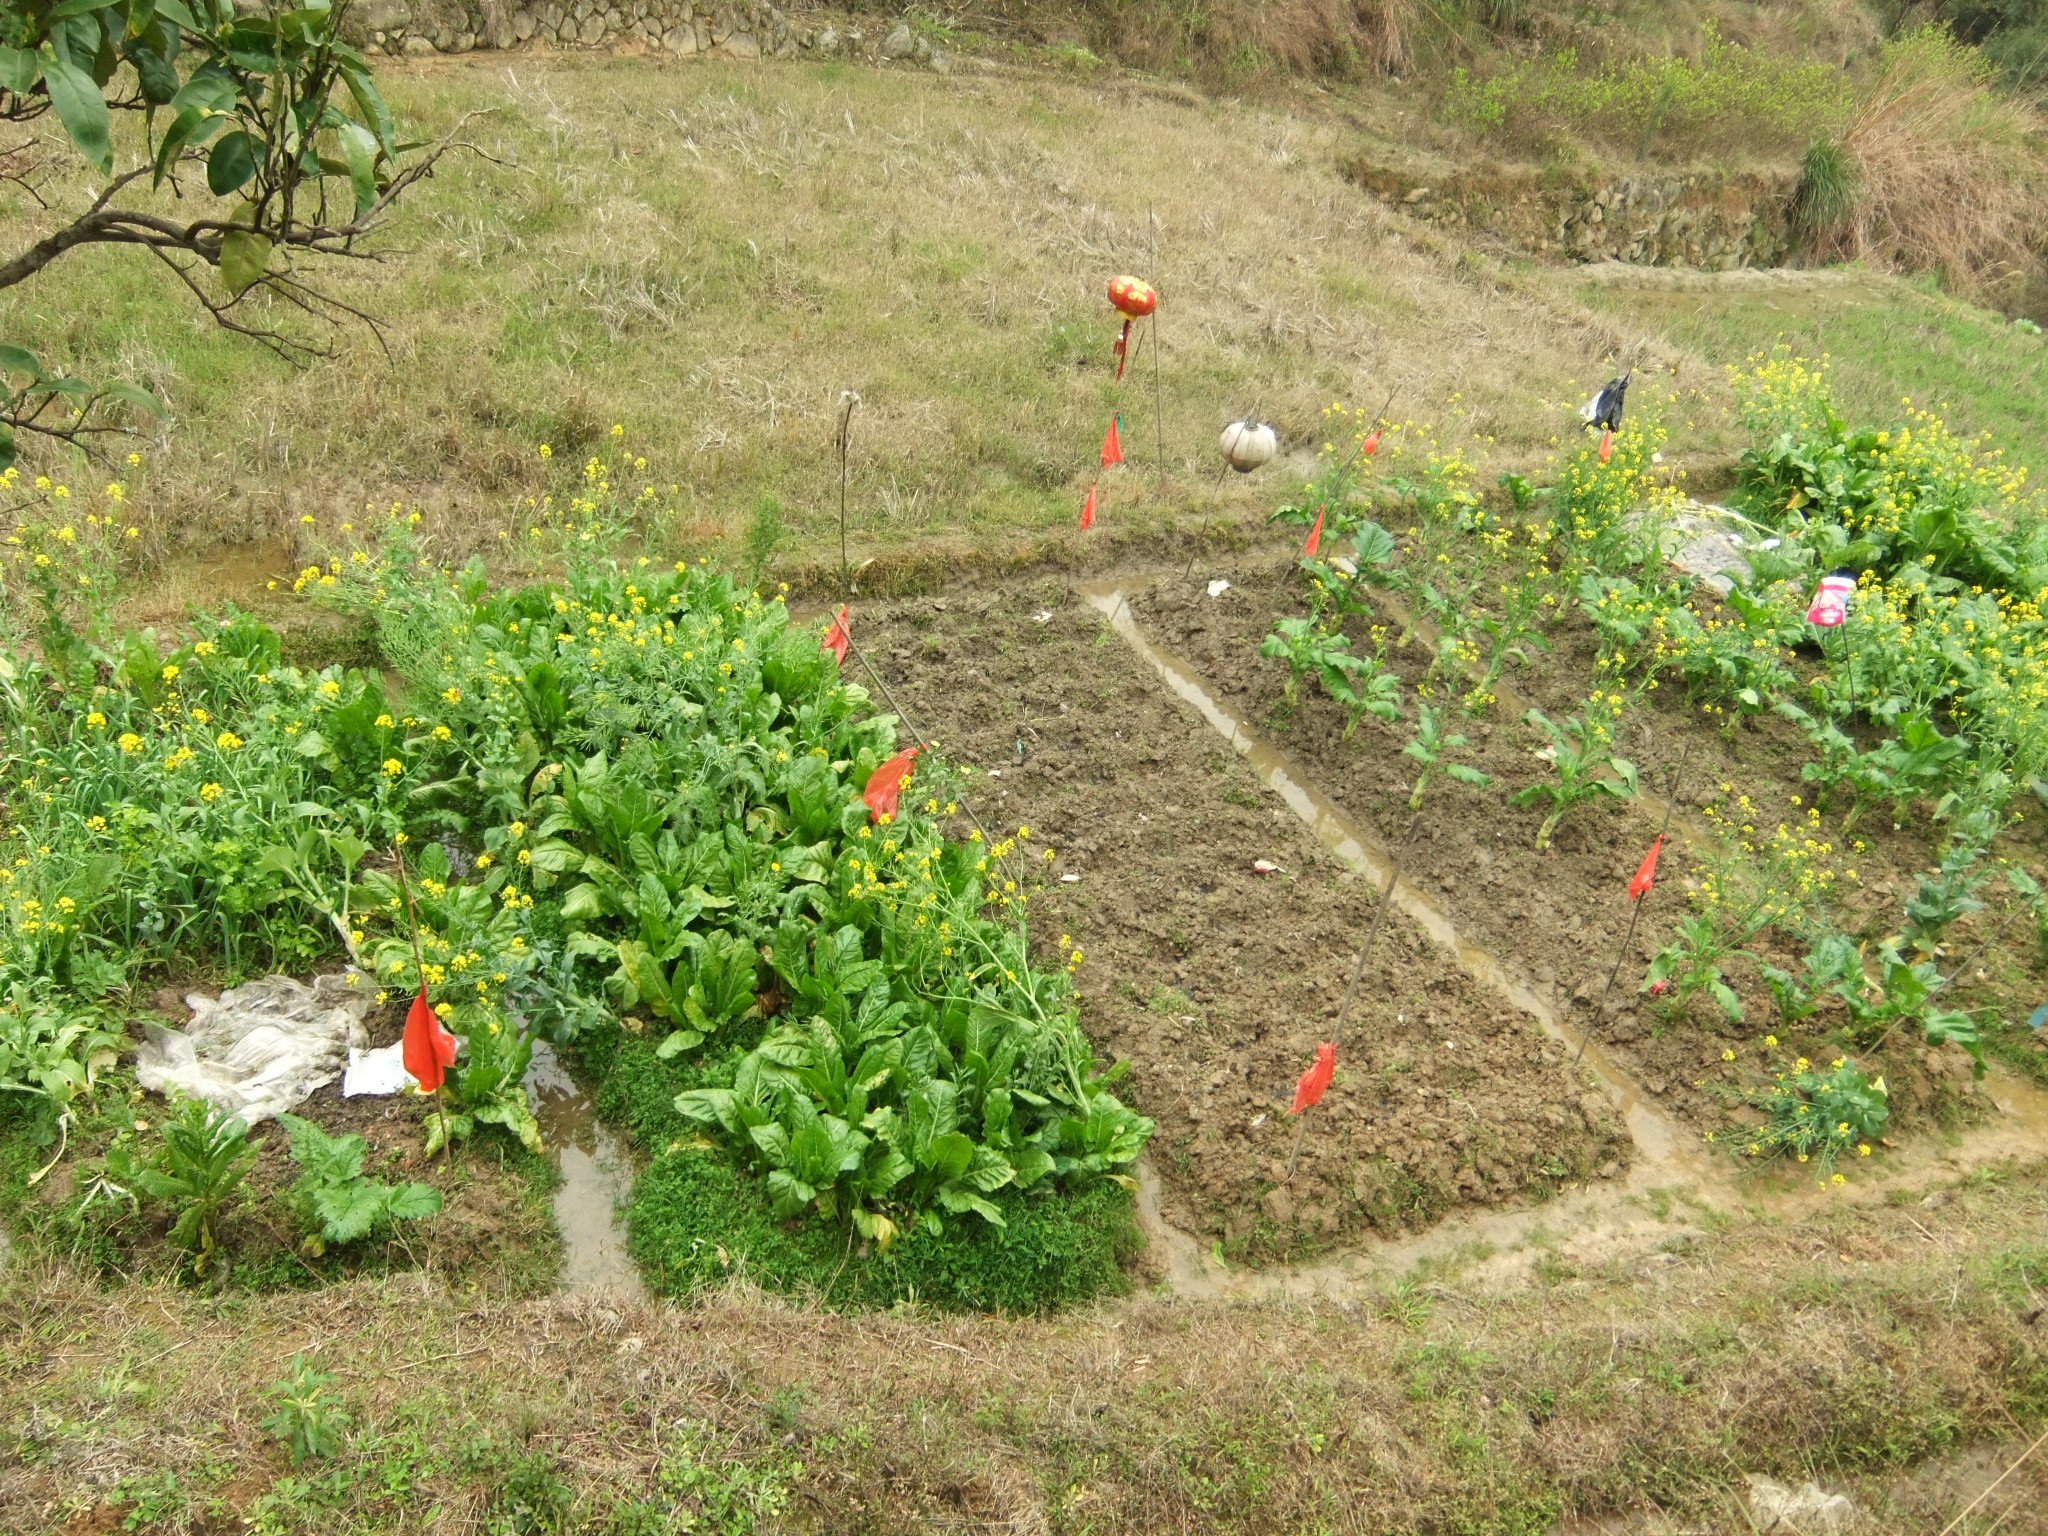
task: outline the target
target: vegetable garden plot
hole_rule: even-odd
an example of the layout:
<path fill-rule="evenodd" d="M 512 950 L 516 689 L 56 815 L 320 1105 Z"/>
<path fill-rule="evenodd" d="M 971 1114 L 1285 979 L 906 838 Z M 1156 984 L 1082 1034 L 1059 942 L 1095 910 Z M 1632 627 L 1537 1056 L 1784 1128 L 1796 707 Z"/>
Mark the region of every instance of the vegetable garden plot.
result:
<path fill-rule="evenodd" d="M 1761 1011 L 1747 1024 L 1665 1024 L 1636 990 L 1647 967 L 1685 912 L 1686 858 L 1682 843 L 1666 853 L 1661 888 L 1645 912 L 1603 1021 L 1594 1012 L 1630 919 L 1626 885 L 1658 828 L 1652 806 L 1600 800 L 1580 806 L 1558 826 L 1545 852 L 1534 849 L 1544 810 L 1511 804 L 1512 794 L 1544 774 L 1540 734 L 1505 713 L 1470 726 L 1474 763 L 1490 777 L 1489 786 L 1434 788 L 1410 864 L 1415 883 L 1442 904 L 1461 928 L 1525 974 L 1578 1027 L 1593 1027 L 1616 1061 L 1657 1101 L 1704 1132 L 1726 1125 L 1736 1090 L 1761 1067 L 1767 1033 L 1782 1058 L 1827 1060 L 1837 1053 L 1819 1034 L 1825 1019 L 1798 1030 Z M 1288 706 L 1283 662 L 1259 655 L 1259 642 L 1296 603 L 1300 577 L 1290 569 L 1239 574 L 1216 600 L 1200 582 L 1164 582 L 1132 599 L 1144 629 L 1193 665 L 1221 701 L 1286 748 L 1351 815 L 1383 841 L 1397 840 L 1406 822 L 1416 763 L 1401 750 L 1406 731 L 1367 720 L 1346 739 L 1344 712 L 1318 690 L 1303 687 Z M 1903 1129 L 1950 1117 L 1968 1102 L 1985 1107 L 1972 1085 L 1970 1059 L 1959 1050 L 1932 1052 L 1902 1030 L 1868 1068 L 1886 1076 L 1895 1123 Z M 1669 737 L 1688 732 L 1696 739 L 1686 776 L 1724 802 L 1719 783 L 1756 783 L 1749 763 L 1729 760 L 1716 734 L 1673 712 L 1656 722 L 1660 756 L 1675 764 L 1686 748 Z M 1513 681 L 1536 699 L 1571 696 L 1555 656 Z M 1393 651 L 1389 661 L 1411 687 L 1427 668 L 1427 657 Z M 1856 854 L 1837 867 L 1867 874 Z M 1741 982 L 1768 997 L 1753 970 Z M 1797 956 L 1768 952 L 1782 966 L 1797 966 Z M 1668 786 L 1646 773 L 1644 788 Z"/>
<path fill-rule="evenodd" d="M 1033 926 L 1040 943 L 1062 933 L 1081 945 L 1080 992 L 1092 1036 L 1132 1066 L 1132 1095 L 1159 1124 L 1150 1156 L 1163 1181 L 1163 1212 L 1176 1227 L 1224 1239 L 1229 1252 L 1258 1259 L 1301 1254 L 1363 1230 L 1426 1225 L 1455 1206 L 1543 1196 L 1567 1182 L 1620 1173 L 1632 1151 L 1610 1103 L 1589 1076 L 1568 1072 L 1564 1047 L 1469 976 L 1398 913 L 1391 918 L 1347 1029 L 1335 1087 L 1312 1114 L 1297 1177 L 1282 1187 L 1296 1126 L 1282 1111 L 1330 1024 L 1378 893 L 1329 854 L 1205 725 L 1172 699 L 1084 601 L 1050 584 L 998 594 L 903 603 L 869 617 L 867 651 L 915 722 L 956 760 L 992 771 L 969 780 L 978 810 L 993 823 L 1024 825 L 1058 851 L 1054 881 L 1035 901 Z"/>

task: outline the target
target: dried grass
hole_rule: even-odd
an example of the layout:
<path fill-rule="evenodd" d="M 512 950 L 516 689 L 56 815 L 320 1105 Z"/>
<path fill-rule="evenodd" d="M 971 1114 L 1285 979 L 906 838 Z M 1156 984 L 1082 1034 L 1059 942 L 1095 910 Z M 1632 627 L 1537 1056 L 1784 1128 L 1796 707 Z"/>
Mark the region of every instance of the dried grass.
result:
<path fill-rule="evenodd" d="M 1312 449 L 1331 399 L 1376 404 L 1395 388 L 1399 413 L 1457 430 L 1480 409 L 1499 422 L 1500 467 L 1542 457 L 1559 419 L 1543 402 L 1579 398 L 1601 375 L 1611 327 L 1549 304 L 1534 281 L 1506 289 L 1450 238 L 1387 211 L 1333 169 L 1352 135 L 1334 118 L 1229 101 L 1201 105 L 1130 80 L 863 71 L 616 57 L 477 55 L 386 67 L 387 90 L 406 120 L 431 135 L 473 108 L 493 108 L 475 130 L 497 161 L 451 161 L 395 224 L 392 261 L 341 275 L 347 296 L 388 319 L 396 368 L 358 336 L 343 359 L 296 374 L 203 327 L 136 257 L 85 254 L 0 299 L 0 328 L 93 378 L 139 365 L 177 412 L 132 488 L 146 530 L 170 558 L 222 541 L 299 540 L 302 514 L 341 520 L 399 498 L 422 507 L 452 557 L 495 546 L 525 497 L 546 486 L 539 442 L 570 463 L 620 421 L 656 480 L 680 483 L 691 537 L 737 541 L 754 502 L 772 494 L 787 508 L 792 557 L 835 546 L 833 413 L 841 388 L 864 394 L 852 454 L 856 555 L 1014 549 L 1070 535 L 1107 413 L 1121 407 L 1141 449 L 1154 443 L 1150 389 L 1118 391 L 1110 379 L 1108 276 L 1129 269 L 1161 285 L 1167 466 L 1139 459 L 1106 533 L 1151 534 L 1270 511 L 1277 475 L 1217 484 L 1214 443 L 1221 424 L 1255 410 Z M 37 230 L 39 216 L 0 191 L 0 216 Z M 288 574 L 311 550 L 293 549 L 262 577 Z"/>
<path fill-rule="evenodd" d="M 1801 194 L 1813 251 L 1821 257 L 1877 261 L 1906 271 L 1938 271 L 1955 290 L 1983 299 L 2012 293 L 2043 256 L 2044 196 L 2048 196 L 2048 162 L 2026 107 L 1991 90 L 1988 63 L 1943 32 L 1928 28 L 1888 47 L 1884 70 L 1840 141 L 1841 157 L 1852 168 L 1853 196 L 1842 193 L 1838 179 L 1808 177 Z"/>
<path fill-rule="evenodd" d="M 1058 5 L 1039 0 L 995 0 L 973 8 L 979 17 L 1016 24 L 1040 35 L 1054 34 L 1080 23 L 1090 47 L 1131 67 L 1186 75 L 1212 83 L 1238 83 L 1265 72 L 1355 78 L 1369 72 L 1387 74 L 1405 71 L 1412 61 L 1411 39 L 1424 8 L 1421 0 L 1086 0 Z"/>
<path fill-rule="evenodd" d="M 791 1511 L 797 1530 L 1093 1531 L 1101 1535 L 1542 1530 L 1569 1513 L 1664 1506 L 1691 1516 L 1688 1528 L 1747 1530 L 1738 1501 L 1744 1472 L 1849 1486 L 1875 1531 L 1933 1533 L 2012 1458 L 1989 1445 L 1960 1478 L 1901 1471 L 1982 1440 L 2030 1440 L 2048 1406 L 2048 1345 L 2014 1259 L 2038 1276 L 2048 1191 L 2038 1169 L 1924 1209 L 1918 1202 L 1834 1206 L 1792 1227 L 1739 1223 L 1713 1234 L 1677 1228 L 1661 1254 L 1548 1249 L 1539 1273 L 1479 1284 L 1442 1271 L 1396 1310 L 1368 1283 L 1347 1299 L 1219 1305 L 1147 1297 L 1062 1318 L 1011 1321 L 898 1312 L 843 1317 L 736 1288 L 692 1306 L 457 1293 L 425 1274 L 222 1306 L 190 1291 L 141 1286 L 99 1291 L 63 1267 L 23 1260 L 0 1287 L 0 1417 L 16 1453 L 0 1455 L 0 1530 L 40 1536 L 128 1479 L 173 1474 L 196 1493 L 229 1468 L 240 1513 L 288 1470 L 260 1428 L 268 1388 L 299 1350 L 313 1351 L 357 1421 L 352 1448 L 315 1472 L 364 1490 L 361 1506 L 284 1525 L 332 1536 L 391 1527 L 386 1479 L 409 1468 L 406 1436 L 424 1424 L 441 1446 L 490 1442 L 539 1461 L 582 1502 L 568 1525 L 518 1525 L 499 1459 L 439 1468 L 407 1494 L 408 1530 L 595 1529 L 606 1498 L 654 1493 L 664 1457 L 693 1423 L 742 1463 L 787 1449 L 805 1463 Z M 2015 1477 L 1972 1517 L 2026 1531 L 2048 1478 Z"/>

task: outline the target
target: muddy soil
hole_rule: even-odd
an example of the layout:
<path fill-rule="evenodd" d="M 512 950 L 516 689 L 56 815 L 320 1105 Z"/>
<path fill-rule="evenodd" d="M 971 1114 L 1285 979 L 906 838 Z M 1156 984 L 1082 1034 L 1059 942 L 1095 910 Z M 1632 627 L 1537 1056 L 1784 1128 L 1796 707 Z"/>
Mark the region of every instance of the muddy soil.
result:
<path fill-rule="evenodd" d="M 420 1181 L 440 1189 L 445 1204 L 435 1215 L 314 1258 L 300 1254 L 301 1232 L 289 1208 L 289 1191 L 303 1172 L 291 1156 L 285 1129 L 274 1120 L 258 1125 L 249 1133 L 258 1157 L 217 1223 L 221 1265 L 238 1283 L 261 1288 L 323 1283 L 358 1273 L 376 1274 L 416 1268 L 436 1271 L 451 1279 L 519 1292 L 545 1289 L 553 1279 L 557 1246 L 535 1170 L 524 1163 L 524 1155 L 489 1136 L 449 1161 L 422 1153 L 429 1107 L 413 1095 L 343 1097 L 339 1079 L 314 1094 L 294 1112 L 333 1135 L 359 1134 L 367 1144 L 363 1173 L 384 1182 Z M 168 1218 L 157 1209 L 120 1218 L 105 1230 L 110 1254 L 123 1274 L 179 1272 L 186 1257 L 167 1241 Z M 390 1044 L 403 1032 L 404 1003 L 395 1001 L 372 1012 L 366 1022 L 371 1047 Z M 191 1018 L 178 989 L 164 988 L 152 999 L 155 1012 L 179 1027 Z M 63 1204 L 75 1191 L 75 1157 L 38 1194 L 48 1204 Z M 143 1095 L 135 1109 L 147 1118 L 160 1117 L 164 1106 L 154 1095 Z"/>
<path fill-rule="evenodd" d="M 1510 964 L 1575 1028 L 1590 1029 L 1653 1100 L 1702 1132 L 1727 1125 L 1735 1099 L 1799 1053 L 1826 1060 L 1836 1054 L 1823 1013 L 1802 1029 L 1778 1025 L 1768 995 L 1747 969 L 1730 973 L 1749 1004 L 1747 1022 L 1732 1025 L 1705 1002 L 1678 1022 L 1643 1004 L 1632 982 L 1673 934 L 1692 880 L 1682 844 L 1668 852 L 1604 1015 L 1598 1009 L 1631 917 L 1626 886 L 1658 828 L 1657 808 L 1605 799 L 1573 809 L 1542 854 L 1533 846 L 1545 811 L 1511 805 L 1511 795 L 1547 772 L 1536 754 L 1544 739 L 1513 712 L 1525 700 L 1551 711 L 1576 712 L 1591 665 L 1568 634 L 1556 654 L 1513 676 L 1493 717 L 1469 728 L 1472 762 L 1492 778 L 1485 790 L 1434 779 L 1408 862 L 1417 885 L 1442 905 L 1460 929 Z M 1284 701 L 1285 664 L 1257 653 L 1276 616 L 1304 611 L 1294 569 L 1249 561 L 1132 591 L 1132 611 L 1152 641 L 1181 658 L 1224 706 L 1291 756 L 1328 796 L 1388 847 L 1400 844 L 1409 825 L 1415 762 L 1402 754 L 1406 729 L 1368 719 L 1346 740 L 1342 710 L 1316 687 L 1304 684 L 1292 708 Z M 1674 708 L 1651 711 L 1627 746 L 1645 765 L 1645 786 L 1661 787 L 1692 742 L 1682 806 L 1714 803 L 1722 782 L 1789 811 L 1799 778 L 1795 747 L 1768 729 L 1728 736 Z M 1916 1049 L 1900 1037 L 1870 1062 L 1888 1077 L 1897 1127 L 1951 1122 L 1981 1108 L 1967 1055 Z M 1850 909 L 1895 912 L 1911 887 L 1908 871 L 1928 860 L 1923 834 L 1856 856 L 1859 881 L 1844 896 Z M 1391 658 L 1411 691 L 1426 669 L 1425 657 L 1397 652 Z M 1229 577 L 1231 589 L 1211 599 L 1206 584 L 1217 573 Z M 1799 954 L 1766 949 L 1773 963 L 1796 969 Z M 1779 1036 L 1778 1050 L 1762 1045 L 1767 1031 Z"/>
<path fill-rule="evenodd" d="M 1569 1184 L 1621 1175 L 1632 1148 L 1607 1096 L 1533 1020 L 1472 979 L 1400 913 L 1391 913 L 1343 1034 L 1337 1085 L 1309 1119 L 1296 1176 L 1286 1173 L 1299 1122 L 1285 1114 L 1295 1083 L 1331 1026 L 1380 893 L 1330 854 L 1222 740 L 1165 692 L 1093 609 L 1056 580 L 1003 591 L 904 602 L 870 613 L 862 644 L 915 725 L 956 763 L 983 770 L 968 781 L 976 809 L 998 836 L 1022 823 L 1059 851 L 1049 885 L 1033 900 L 1032 929 L 1049 956 L 1055 935 L 1071 933 L 1087 955 L 1079 976 L 1086 1026 L 1102 1055 L 1131 1061 L 1130 1097 L 1159 1123 L 1151 1155 L 1162 1181 L 1161 1212 L 1177 1227 L 1218 1240 L 1234 1259 L 1299 1258 L 1366 1231 L 1424 1227 L 1455 1207 L 1543 1199 Z"/>

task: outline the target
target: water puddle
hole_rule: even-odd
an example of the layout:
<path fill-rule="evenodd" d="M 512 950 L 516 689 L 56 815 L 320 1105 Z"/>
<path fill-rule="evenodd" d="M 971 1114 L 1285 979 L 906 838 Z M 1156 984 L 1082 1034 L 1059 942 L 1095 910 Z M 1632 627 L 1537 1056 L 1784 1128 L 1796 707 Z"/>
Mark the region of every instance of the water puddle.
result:
<path fill-rule="evenodd" d="M 562 1180 L 553 1197 L 553 1211 L 562 1239 L 564 1256 L 559 1288 L 565 1290 L 606 1290 L 630 1299 L 645 1298 L 638 1270 L 628 1251 L 619 1206 L 630 1192 L 634 1172 L 621 1140 L 599 1122 L 593 1104 L 546 1043 L 537 1041 L 527 1083 L 545 1144 L 557 1160 Z"/>

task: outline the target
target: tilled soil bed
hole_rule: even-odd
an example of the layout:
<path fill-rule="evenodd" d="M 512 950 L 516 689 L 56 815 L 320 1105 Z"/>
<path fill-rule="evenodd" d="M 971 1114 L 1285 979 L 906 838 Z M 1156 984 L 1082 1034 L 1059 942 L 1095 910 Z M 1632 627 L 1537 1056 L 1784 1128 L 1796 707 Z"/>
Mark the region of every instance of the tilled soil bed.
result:
<path fill-rule="evenodd" d="M 1734 974 L 1751 1006 L 1745 1023 L 1731 1024 L 1703 1000 L 1686 1019 L 1670 1022 L 1640 1002 L 1633 982 L 1674 932 L 1690 885 L 1683 841 L 1668 852 L 1604 1017 L 1597 1009 L 1631 918 L 1625 888 L 1658 828 L 1649 806 L 1603 799 L 1573 809 L 1542 853 L 1534 848 L 1544 809 L 1514 807 L 1510 796 L 1548 772 L 1535 755 L 1543 739 L 1504 707 L 1469 728 L 1471 762 L 1492 777 L 1485 790 L 1433 780 L 1407 864 L 1411 879 L 1447 912 L 1460 931 L 1514 968 L 1576 1028 L 1591 1030 L 1652 1099 L 1702 1131 L 1726 1124 L 1735 1098 L 1793 1055 L 1834 1056 L 1825 1012 L 1798 1029 L 1777 1024 L 1768 996 L 1746 968 Z M 1415 763 L 1402 752 L 1410 728 L 1368 719 L 1346 740 L 1343 711 L 1314 685 L 1304 685 L 1293 708 L 1284 701 L 1285 664 L 1258 653 L 1278 616 L 1304 611 L 1296 571 L 1247 561 L 1218 598 L 1207 594 L 1208 567 L 1195 579 L 1133 585 L 1128 601 L 1147 640 L 1180 660 L 1218 703 L 1286 754 L 1324 795 L 1386 847 L 1398 845 L 1408 827 Z M 1721 799 L 1721 784 L 1788 811 L 1798 766 L 1771 731 L 1730 738 L 1679 708 L 1657 708 L 1635 726 L 1627 748 L 1646 762 L 1644 787 L 1661 789 L 1691 743 L 1682 804 L 1694 808 Z M 1926 1051 L 1899 1035 L 1870 1063 L 1888 1078 L 1897 1127 L 1952 1120 L 1976 1102 L 1970 1059 L 1958 1049 Z M 1885 846 L 1890 824 L 1858 830 L 1873 846 L 1839 863 L 1858 869 L 1858 881 L 1841 893 L 1852 908 L 1894 911 L 1911 889 L 1910 870 L 1928 860 L 1926 835 L 1910 827 Z M 1572 712 L 1590 684 L 1566 675 L 1576 650 L 1569 644 L 1508 681 L 1548 711 Z M 1420 650 L 1389 655 L 1403 679 L 1408 710 L 1428 662 Z M 1799 954 L 1771 950 L 1773 963 L 1796 969 Z M 1759 1044 L 1768 1031 L 1781 1038 L 1775 1053 Z"/>
<path fill-rule="evenodd" d="M 1049 884 L 1034 900 L 1031 925 L 1041 952 L 1063 931 L 1081 943 L 1084 1020 L 1102 1055 L 1131 1061 L 1127 1093 L 1159 1123 L 1151 1154 L 1163 1181 L 1162 1214 L 1182 1229 L 1223 1240 L 1227 1253 L 1255 1260 L 1303 1256 L 1368 1230 L 1424 1227 L 1455 1207 L 1544 1198 L 1568 1183 L 1620 1175 L 1632 1149 L 1606 1094 L 1534 1020 L 1470 977 L 1400 913 L 1391 913 L 1344 1033 L 1336 1086 L 1310 1118 L 1297 1173 L 1285 1177 L 1299 1122 L 1285 1113 L 1296 1080 L 1331 1027 L 1379 892 L 1330 854 L 1222 739 L 1167 693 L 1091 607 L 1059 581 L 909 602 L 870 612 L 856 635 L 913 723 L 955 763 L 973 767 L 972 801 L 996 837 L 1023 824 L 1059 851 Z"/>

